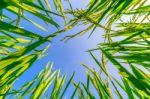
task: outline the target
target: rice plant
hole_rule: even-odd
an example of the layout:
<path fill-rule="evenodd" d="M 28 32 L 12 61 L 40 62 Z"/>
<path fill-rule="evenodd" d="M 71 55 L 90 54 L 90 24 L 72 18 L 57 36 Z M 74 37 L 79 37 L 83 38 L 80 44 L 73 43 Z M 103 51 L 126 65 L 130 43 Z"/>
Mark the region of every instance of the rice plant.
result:
<path fill-rule="evenodd" d="M 71 0 L 65 1 L 61 0 L 2 0 L 0 2 L 0 98 L 3 99 L 7 98 L 14 99 L 27 99 L 25 98 L 34 99 L 69 99 L 114 99 L 125 99 L 123 92 L 125 93 L 128 99 L 149 99 L 150 95 L 150 71 L 149 67 L 150 63 L 149 58 L 150 53 L 149 28 L 150 24 L 149 13 L 150 9 L 149 0 L 89 0 L 89 3 L 85 9 L 73 9 Z M 66 80 L 66 75 L 60 75 L 61 70 L 52 71 L 52 64 L 48 63 L 44 70 L 39 73 L 33 80 L 26 82 L 23 86 L 18 89 L 14 89 L 13 86 L 17 79 L 26 71 L 32 66 L 34 62 L 43 57 L 44 57 L 45 51 L 49 48 L 49 44 L 51 44 L 51 40 L 58 35 L 72 29 L 77 26 L 83 26 L 86 28 L 72 35 L 68 34 L 63 40 L 68 40 L 72 39 L 77 36 L 90 32 L 89 38 L 97 28 L 102 28 L 104 31 L 103 36 L 104 42 L 99 42 L 97 48 L 88 50 L 87 51 L 98 66 L 97 71 L 84 63 L 80 66 L 86 67 L 87 82 L 76 82 L 73 78 L 77 73 L 73 73 L 69 80 Z M 33 25 L 45 33 L 47 30 L 49 34 L 45 36 L 32 30 L 28 30 L 27 28 L 23 28 L 22 20 L 26 21 L 29 25 Z M 56 29 L 56 31 L 52 32 L 42 25 L 38 23 L 32 19 L 28 18 L 28 14 L 32 15 L 40 20 L 46 25 Z M 120 79 L 116 79 L 115 75 L 111 75 L 108 69 L 110 65 L 108 63 L 112 64 L 116 70 Z M 55 22 L 55 17 L 60 17 L 63 21 L 63 26 L 56 21 Z M 98 59 L 94 53 L 95 52 L 101 52 L 101 60 Z M 65 9 L 62 2 L 66 2 L 69 4 L 69 8 Z M 67 97 L 65 93 L 69 91 L 71 97 Z M 39 47 L 45 44 L 46 42 L 47 46 L 39 49 Z M 51 90 L 48 95 L 46 91 L 51 88 Z M 72 93 L 68 90 L 73 87 Z M 94 89 L 96 93 L 95 93 L 90 89 Z M 105 20 L 105 24 L 101 21 Z"/>

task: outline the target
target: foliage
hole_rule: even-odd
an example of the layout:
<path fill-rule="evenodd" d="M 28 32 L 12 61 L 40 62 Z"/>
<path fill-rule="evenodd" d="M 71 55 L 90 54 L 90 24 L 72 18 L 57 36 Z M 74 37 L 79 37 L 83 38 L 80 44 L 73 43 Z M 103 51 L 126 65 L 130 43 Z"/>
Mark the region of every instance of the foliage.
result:
<path fill-rule="evenodd" d="M 32 99 L 39 99 L 43 98 L 58 99 L 65 98 L 65 94 L 72 83 L 74 86 L 74 92 L 71 93 L 71 99 L 77 98 L 82 99 L 93 99 L 97 98 L 91 90 L 91 86 L 95 89 L 99 97 L 103 99 L 113 99 L 117 94 L 117 97 L 122 99 L 124 98 L 122 94 L 121 90 L 125 92 L 129 99 L 139 98 L 144 99 L 149 98 L 150 92 L 150 83 L 149 66 L 150 64 L 149 59 L 150 51 L 149 44 L 150 46 L 149 35 L 149 12 L 150 6 L 147 4 L 148 0 L 90 0 L 88 7 L 85 9 L 73 9 L 71 1 L 67 1 L 70 6 L 67 10 L 64 9 L 61 0 L 53 0 L 51 5 L 48 0 L 1 0 L 0 3 L 0 98 L 22 98 L 29 97 Z M 19 89 L 13 89 L 12 87 L 16 80 L 27 70 L 31 67 L 34 62 L 40 58 L 42 58 L 46 50 L 49 46 L 39 49 L 39 47 L 45 43 L 50 43 L 51 39 L 60 34 L 66 31 L 71 29 L 78 25 L 85 25 L 85 29 L 84 29 L 73 35 L 69 35 L 63 40 L 68 40 L 77 36 L 91 31 L 91 34 L 94 33 L 95 29 L 100 27 L 105 30 L 104 38 L 104 42 L 99 44 L 97 48 L 89 50 L 88 51 L 91 56 L 99 68 L 99 70 L 95 70 L 91 68 L 85 64 L 81 64 L 87 69 L 87 79 L 86 83 L 73 81 L 74 72 L 68 81 L 66 81 L 66 75 L 60 76 L 60 71 L 58 70 L 52 72 L 52 64 L 48 64 L 43 71 L 40 72 L 32 81 L 28 82 L 23 86 Z M 26 21 L 40 29 L 44 32 L 48 31 L 45 27 L 31 19 L 25 15 L 29 13 L 35 17 L 36 17 L 48 26 L 54 27 L 57 31 L 46 36 L 42 36 L 42 34 L 22 28 L 22 20 Z M 114 75 L 109 74 L 107 62 L 111 62 L 117 70 L 121 80 L 115 78 Z M 59 26 L 59 25 L 55 20 L 54 22 L 54 17 L 59 17 L 63 19 L 63 26 Z M 94 54 L 95 51 L 102 51 L 101 60 L 98 59 Z M 53 85 L 52 92 L 45 96 L 46 90 Z M 105 19 L 106 24 L 101 23 Z M 70 14 L 73 18 L 68 18 Z M 101 79 L 103 75 L 106 79 Z M 54 10 L 51 6 L 54 6 Z M 6 15 L 7 12 L 10 15 Z"/>

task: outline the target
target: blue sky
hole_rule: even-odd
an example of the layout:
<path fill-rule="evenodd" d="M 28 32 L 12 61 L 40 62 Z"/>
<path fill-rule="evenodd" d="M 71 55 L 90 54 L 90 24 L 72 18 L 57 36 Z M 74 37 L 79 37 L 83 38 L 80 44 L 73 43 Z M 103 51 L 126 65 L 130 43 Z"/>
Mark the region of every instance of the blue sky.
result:
<path fill-rule="evenodd" d="M 75 29 L 72 30 L 67 32 L 68 33 L 62 34 L 51 40 L 53 41 L 52 42 L 51 47 L 47 50 L 48 55 L 39 60 L 26 72 L 21 76 L 17 83 L 27 82 L 25 81 L 28 80 L 32 80 L 35 75 L 44 68 L 47 63 L 49 62 L 53 62 L 54 64 L 53 68 L 54 70 L 59 69 L 61 69 L 62 74 L 66 73 L 69 75 L 70 75 L 75 71 L 79 73 L 83 72 L 84 71 L 80 64 L 81 62 L 84 63 L 90 63 L 91 58 L 90 58 L 88 53 L 84 51 L 86 51 L 88 49 L 95 48 L 98 42 L 100 42 L 100 39 L 101 38 L 96 35 L 93 35 L 89 40 L 88 37 L 88 33 L 85 35 L 71 40 L 66 43 L 62 42 L 63 37 L 70 34 L 77 33 L 77 30 Z M 48 35 L 51 33 L 55 32 L 56 30 L 53 26 L 47 27 L 42 21 L 35 17 L 27 13 L 26 16 L 31 19 L 32 19 L 38 23 L 41 24 L 47 28 L 50 32 L 46 33 L 25 21 L 22 20 L 22 27 L 34 32 L 41 33 L 43 36 Z M 78 8 L 85 7 L 85 4 L 86 6 L 88 0 L 86 2 L 86 0 L 81 2 L 80 0 L 71 0 L 72 3 L 74 8 Z M 79 76 L 81 80 L 84 77 L 80 76 Z M 61 21 L 63 21 L 60 19 L 56 19 Z M 47 45 L 47 43 L 43 45 L 43 46 Z M 95 39 L 95 37 L 97 38 L 100 38 L 98 39 Z M 65 3 L 63 4 L 67 6 Z M 79 2 L 81 3 L 78 3 Z M 35 72 L 32 72 L 33 71 Z"/>
<path fill-rule="evenodd" d="M 27 81 L 29 81 L 33 79 L 45 66 L 49 61 L 54 63 L 53 70 L 60 69 L 62 74 L 68 73 L 67 74 L 67 79 L 75 70 L 76 74 L 74 80 L 77 81 L 85 81 L 86 79 L 85 73 L 85 69 L 79 64 L 84 63 L 94 68 L 97 68 L 97 66 L 93 60 L 88 53 L 87 50 L 90 49 L 96 48 L 98 43 L 103 42 L 102 36 L 103 32 L 101 29 L 97 29 L 94 33 L 90 38 L 88 38 L 89 34 L 90 33 L 87 33 L 83 36 L 75 37 L 77 38 L 72 39 L 66 43 L 60 41 L 64 36 L 68 34 L 72 34 L 77 33 L 78 29 L 81 30 L 83 27 L 79 28 L 77 28 L 67 32 L 68 33 L 62 34 L 61 34 L 52 40 L 52 42 L 51 47 L 47 50 L 48 55 L 39 60 L 28 70 L 18 79 L 15 85 L 16 88 L 20 87 L 23 84 Z M 70 0 L 73 5 L 74 8 L 84 8 L 88 2 L 90 0 Z M 40 33 L 43 33 L 43 35 L 48 35 L 49 32 L 46 34 L 42 31 L 33 26 L 28 24 L 27 22 L 23 22 L 22 26 L 25 28 L 29 29 L 28 30 Z M 32 19 L 33 19 L 39 23 L 44 25 L 45 26 L 40 20 L 32 16 L 27 14 L 28 17 Z M 116 75 L 115 69 L 111 66 L 110 65 L 109 72 L 110 70 L 112 74 Z M 52 33 L 55 31 L 54 27 L 47 27 L 51 34 Z M 100 59 L 100 52 L 98 52 L 94 54 Z M 68 6 L 65 4 L 64 2 L 64 6 Z M 66 94 L 69 95 L 69 93 Z"/>

